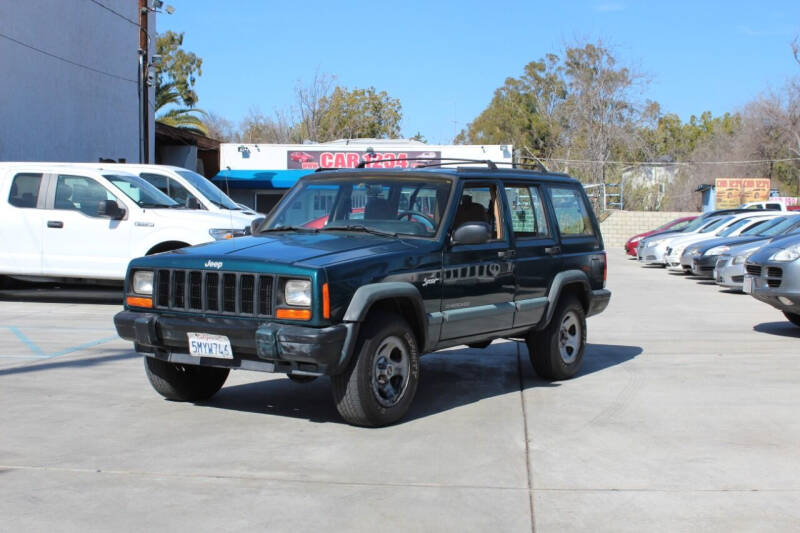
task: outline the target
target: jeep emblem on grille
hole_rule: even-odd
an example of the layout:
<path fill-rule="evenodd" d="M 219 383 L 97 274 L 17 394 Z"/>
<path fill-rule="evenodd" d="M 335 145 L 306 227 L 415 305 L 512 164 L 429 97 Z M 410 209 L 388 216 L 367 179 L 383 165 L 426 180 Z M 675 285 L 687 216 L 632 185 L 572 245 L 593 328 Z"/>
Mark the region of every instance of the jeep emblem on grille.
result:
<path fill-rule="evenodd" d="M 215 261 L 209 260 L 203 265 L 207 268 L 214 268 L 218 270 L 222 268 L 223 264 L 223 262 L 219 261 Z"/>

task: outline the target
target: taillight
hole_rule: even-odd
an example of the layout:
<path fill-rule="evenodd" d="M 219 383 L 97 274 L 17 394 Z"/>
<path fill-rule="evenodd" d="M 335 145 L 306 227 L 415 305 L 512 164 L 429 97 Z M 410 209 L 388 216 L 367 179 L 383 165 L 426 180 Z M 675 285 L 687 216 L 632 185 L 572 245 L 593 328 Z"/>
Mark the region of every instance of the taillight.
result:
<path fill-rule="evenodd" d="M 607 256 L 606 252 L 603 252 L 603 277 L 602 275 L 603 282 L 603 286 L 604 288 L 606 283 L 607 277 Z"/>

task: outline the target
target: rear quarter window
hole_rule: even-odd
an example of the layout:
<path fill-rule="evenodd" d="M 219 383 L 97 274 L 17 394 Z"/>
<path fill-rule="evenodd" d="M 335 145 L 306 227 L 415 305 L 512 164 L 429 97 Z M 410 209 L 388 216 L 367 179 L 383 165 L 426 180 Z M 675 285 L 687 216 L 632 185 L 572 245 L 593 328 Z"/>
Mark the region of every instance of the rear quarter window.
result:
<path fill-rule="evenodd" d="M 16 207 L 25 208 L 35 208 L 37 205 L 40 187 L 42 179 L 42 174 L 38 173 L 21 173 L 14 176 L 9 192 L 8 203 Z"/>
<path fill-rule="evenodd" d="M 587 206 L 583 197 L 578 190 L 566 187 L 551 187 L 549 191 L 560 234 L 565 237 L 576 236 L 590 236 L 594 235 L 594 230 Z"/>

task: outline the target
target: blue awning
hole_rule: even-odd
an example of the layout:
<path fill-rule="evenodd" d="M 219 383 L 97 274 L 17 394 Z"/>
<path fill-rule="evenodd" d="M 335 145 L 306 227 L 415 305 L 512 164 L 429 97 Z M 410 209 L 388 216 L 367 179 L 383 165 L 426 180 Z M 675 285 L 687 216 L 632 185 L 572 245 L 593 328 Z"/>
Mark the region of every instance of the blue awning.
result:
<path fill-rule="evenodd" d="M 314 172 L 314 170 L 221 170 L 211 181 L 220 188 L 225 189 L 286 189 L 290 188 L 303 176 Z"/>

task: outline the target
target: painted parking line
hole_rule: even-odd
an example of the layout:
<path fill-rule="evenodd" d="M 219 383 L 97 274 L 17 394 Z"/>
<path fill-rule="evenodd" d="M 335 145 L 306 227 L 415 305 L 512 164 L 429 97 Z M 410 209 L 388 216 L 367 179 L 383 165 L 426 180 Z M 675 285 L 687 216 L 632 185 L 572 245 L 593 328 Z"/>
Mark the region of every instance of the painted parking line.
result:
<path fill-rule="evenodd" d="M 120 338 L 117 334 L 90 341 L 73 346 L 51 353 L 46 353 L 33 341 L 29 338 L 18 328 L 14 326 L 7 326 L 3 328 L 8 330 L 29 349 L 33 353 L 30 355 L 0 355 L 0 358 L 9 359 L 33 359 L 37 360 L 46 359 L 50 359 L 67 355 L 89 348 L 94 347 Z"/>

